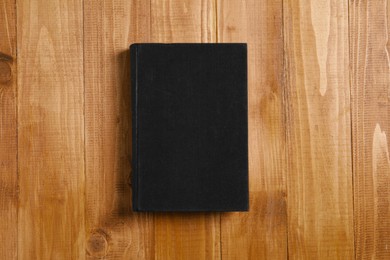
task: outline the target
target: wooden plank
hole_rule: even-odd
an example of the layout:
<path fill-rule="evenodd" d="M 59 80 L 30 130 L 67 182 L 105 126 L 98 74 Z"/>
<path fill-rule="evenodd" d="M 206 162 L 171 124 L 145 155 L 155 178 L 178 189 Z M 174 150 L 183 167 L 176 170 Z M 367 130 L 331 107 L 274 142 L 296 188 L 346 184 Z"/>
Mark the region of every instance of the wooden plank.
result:
<path fill-rule="evenodd" d="M 199 213 L 194 214 L 166 213 L 155 213 L 155 259 L 220 259 L 220 217 L 218 213 Z M 211 0 L 151 0 L 151 41 L 156 42 L 215 42 L 216 38 L 215 23 L 215 3 Z"/>
<path fill-rule="evenodd" d="M 0 259 L 17 259 L 17 206 L 18 202 L 17 185 L 17 125 L 16 102 L 16 12 L 16 3 L 12 0 L 4 0 L 0 5 L 0 220 L 0 234 L 6 236 L 6 239 L 1 239 L 0 248 Z"/>
<path fill-rule="evenodd" d="M 18 149 L 19 184 L 20 190 L 18 222 L 18 247 L 20 259 L 81 259 L 85 258 L 84 197 L 85 190 L 84 171 L 84 139 L 83 94 L 84 90 L 83 79 L 83 36 L 82 1 L 54 1 L 32 0 L 30 1 L 17 1 L 18 45 Z"/>
<path fill-rule="evenodd" d="M 352 186 L 350 108 L 348 25 L 348 3 L 344 1 L 284 0 L 284 20 L 286 87 L 285 97 L 286 113 L 288 164 L 287 184 L 288 188 L 288 250 L 290 259 L 350 259 L 354 257 Z"/>
<path fill-rule="evenodd" d="M 155 259 L 220 259 L 220 224 L 220 217 L 218 213 L 155 213 Z"/>
<path fill-rule="evenodd" d="M 389 147 L 390 142 L 387 136 L 390 132 L 390 86 L 389 29 L 390 23 L 389 18 L 390 12 L 389 1 L 385 0 L 379 1 L 354 1 L 350 0 L 350 52 L 352 95 L 352 122 L 353 138 L 352 142 L 353 152 L 354 186 L 354 214 L 356 259 L 390 259 L 390 170 Z"/>
<path fill-rule="evenodd" d="M 214 0 L 201 0 L 197 1 L 193 0 L 186 0 L 182 1 L 176 0 L 151 0 L 151 40 L 154 42 L 166 43 L 175 42 L 187 42 L 192 43 L 197 42 L 201 43 L 216 42 L 216 6 Z"/>
<path fill-rule="evenodd" d="M 258 1 L 254 0 L 236 1 L 226 1 L 218 0 L 218 42 L 248 42 L 248 89 L 249 163 L 250 207 L 249 213 L 231 213 L 222 215 L 222 259 L 287 259 L 287 216 L 285 172 L 286 155 L 285 150 L 285 133 L 283 101 L 283 63 L 282 0 L 276 0 Z"/>
<path fill-rule="evenodd" d="M 130 185 L 131 163 L 131 125 L 130 80 L 129 45 L 134 42 L 145 42 L 149 41 L 150 16 L 149 15 L 150 5 L 149 1 L 138 0 L 134 1 L 116 0 L 107 1 L 84 0 L 85 72 L 85 106 L 86 144 L 85 148 L 86 156 L 86 224 L 87 258 L 124 259 L 151 259 L 154 254 L 154 244 L 153 217 L 149 214 L 136 214 L 131 211 L 131 190 Z"/>

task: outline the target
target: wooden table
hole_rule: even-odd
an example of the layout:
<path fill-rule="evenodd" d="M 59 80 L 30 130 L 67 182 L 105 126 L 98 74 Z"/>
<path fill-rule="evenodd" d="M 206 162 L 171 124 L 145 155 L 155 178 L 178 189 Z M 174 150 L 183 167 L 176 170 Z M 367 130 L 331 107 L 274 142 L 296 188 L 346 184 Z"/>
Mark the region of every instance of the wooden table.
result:
<path fill-rule="evenodd" d="M 154 259 L 360 259 L 367 258 L 390 259 L 390 163 L 389 154 L 390 114 L 389 1 L 283 0 L 60 0 L 0 0 L 0 259 Z M 136 214 L 131 211 L 130 199 L 131 195 L 131 128 L 128 45 L 135 42 L 247 42 L 249 50 L 249 137 L 250 213 Z"/>

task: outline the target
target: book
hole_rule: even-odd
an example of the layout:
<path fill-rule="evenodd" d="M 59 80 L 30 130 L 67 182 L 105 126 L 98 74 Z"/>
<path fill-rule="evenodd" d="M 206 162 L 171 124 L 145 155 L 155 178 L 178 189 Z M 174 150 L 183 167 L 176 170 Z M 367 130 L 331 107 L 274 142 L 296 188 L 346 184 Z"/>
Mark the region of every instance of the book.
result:
<path fill-rule="evenodd" d="M 242 43 L 206 44 L 139 44 L 130 45 L 132 102 L 132 207 L 134 211 L 247 211 L 249 207 L 248 176 L 248 124 L 247 91 L 247 45 Z"/>

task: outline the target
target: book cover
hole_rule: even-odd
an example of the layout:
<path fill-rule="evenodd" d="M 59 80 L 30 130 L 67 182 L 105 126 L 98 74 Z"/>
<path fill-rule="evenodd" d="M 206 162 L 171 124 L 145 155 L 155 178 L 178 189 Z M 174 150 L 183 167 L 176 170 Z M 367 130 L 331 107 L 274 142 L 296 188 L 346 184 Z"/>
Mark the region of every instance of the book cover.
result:
<path fill-rule="evenodd" d="M 133 211 L 247 211 L 249 202 L 248 183 L 248 131 L 247 98 L 247 45 L 239 43 L 224 44 L 134 44 L 130 46 L 131 66 L 132 114 L 132 201 Z"/>

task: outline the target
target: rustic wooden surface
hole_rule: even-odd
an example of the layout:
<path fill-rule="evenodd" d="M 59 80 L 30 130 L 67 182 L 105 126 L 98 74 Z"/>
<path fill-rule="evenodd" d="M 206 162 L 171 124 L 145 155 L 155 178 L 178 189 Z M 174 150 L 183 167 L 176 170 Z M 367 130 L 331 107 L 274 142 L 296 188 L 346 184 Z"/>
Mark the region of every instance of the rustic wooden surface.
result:
<path fill-rule="evenodd" d="M 18 148 L 17 145 L 17 127 L 16 94 L 17 90 L 16 55 L 16 3 L 12 0 L 6 0 L 0 6 L 0 232 L 4 238 L 0 239 L 0 259 L 15 259 L 17 256 L 17 244 L 18 192 L 17 155 Z"/>
<path fill-rule="evenodd" d="M 350 46 L 352 131 L 354 190 L 354 209 L 355 250 L 357 259 L 390 259 L 390 163 L 389 148 L 390 138 L 386 138 L 390 131 L 390 69 L 389 42 L 390 10 L 389 1 L 380 0 L 374 3 L 370 1 L 350 1 Z"/>
<path fill-rule="evenodd" d="M 248 88 L 249 170 L 250 198 L 250 213 L 230 213 L 222 214 L 221 220 L 222 248 L 222 259 L 240 259 L 244 258 L 257 259 L 285 259 L 287 255 L 287 219 L 286 188 L 286 147 L 285 136 L 286 132 L 283 108 L 283 93 L 284 89 L 283 68 L 283 32 L 282 1 L 278 0 L 256 1 L 258 0 L 230 1 L 219 0 L 217 4 L 218 10 L 218 42 L 248 42 Z"/>
<path fill-rule="evenodd" d="M 1 0 L 0 8 L 0 259 L 354 259 L 390 259 L 390 137 L 390 77 L 389 30 L 390 0 L 369 1 L 365 0 L 148 0 L 72 0 L 55 1 L 33 0 Z M 132 213 L 131 208 L 131 125 L 129 75 L 130 68 L 128 46 L 135 42 L 248 42 L 249 153 L 250 211 L 246 213 L 180 213 Z"/>
<path fill-rule="evenodd" d="M 154 235 L 153 216 L 149 214 L 132 214 L 130 202 L 131 192 L 129 184 L 131 169 L 131 110 L 129 82 L 130 59 L 128 49 L 130 43 L 137 42 L 148 42 L 150 38 L 150 20 L 149 16 L 150 4 L 145 1 L 106 1 L 84 0 L 84 70 L 85 94 L 84 98 L 85 106 L 84 114 L 85 130 L 85 170 L 86 182 L 85 225 L 86 255 L 88 259 L 96 259 L 104 257 L 108 259 L 150 259 L 154 254 Z"/>
<path fill-rule="evenodd" d="M 348 21 L 348 5 L 347 1 L 287 0 L 284 4 L 285 75 L 286 79 L 284 102 L 286 117 L 287 141 L 286 147 L 288 164 L 287 169 L 288 245 L 290 259 L 350 259 L 354 256 L 353 221 L 353 208 L 351 154 L 351 132 L 349 70 Z"/>
<path fill-rule="evenodd" d="M 17 1 L 17 8 L 17 99 L 18 121 L 18 189 L 19 193 L 18 216 L 18 245 L 17 254 L 19 259 L 56 259 L 60 258 L 75 259 L 85 258 L 85 194 L 84 96 L 83 49 L 83 10 L 81 1 Z"/>

